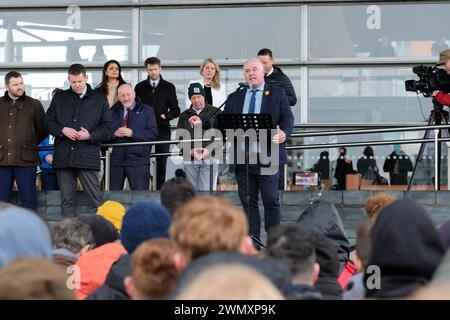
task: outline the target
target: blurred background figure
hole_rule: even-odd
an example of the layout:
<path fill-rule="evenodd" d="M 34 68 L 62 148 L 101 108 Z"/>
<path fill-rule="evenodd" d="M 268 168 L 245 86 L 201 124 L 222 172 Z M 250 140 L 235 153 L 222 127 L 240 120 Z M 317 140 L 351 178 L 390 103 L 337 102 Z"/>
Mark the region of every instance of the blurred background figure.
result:
<path fill-rule="evenodd" d="M 327 187 L 329 187 L 330 183 L 329 181 L 330 177 L 330 166 L 329 153 L 328 151 L 324 151 L 320 153 L 318 161 L 314 164 L 310 171 L 319 173 L 321 181 L 321 183 L 325 185 Z"/>
<path fill-rule="evenodd" d="M 96 50 L 92 58 L 92 61 L 105 61 L 107 58 L 104 52 L 103 46 L 101 45 L 97 45 L 96 48 Z"/>
<path fill-rule="evenodd" d="M 440 52 L 449 49 L 449 47 L 447 43 L 447 39 L 444 35 L 439 38 L 432 44 L 431 51 L 432 56 L 436 56 L 439 55 Z"/>
<path fill-rule="evenodd" d="M 374 57 L 393 57 L 395 56 L 395 52 L 394 48 L 391 43 L 390 39 L 388 35 L 384 35 L 379 38 L 373 54 Z"/>
<path fill-rule="evenodd" d="M 346 188 L 346 175 L 354 172 L 352 163 L 351 159 L 347 156 L 347 152 L 346 148 L 342 147 L 337 150 L 338 154 L 338 158 L 336 161 L 336 167 L 334 177 L 336 179 L 337 183 L 337 189 L 340 190 L 345 190 Z"/>
<path fill-rule="evenodd" d="M 360 157 L 357 162 L 357 172 L 361 174 L 363 179 L 363 184 L 369 184 L 373 184 L 372 183 L 376 176 L 376 174 L 379 170 L 377 166 L 376 161 L 374 157 L 374 152 L 372 147 L 368 146 L 366 146 L 363 152 L 363 157 Z M 368 182 L 364 183 L 364 180 Z"/>
<path fill-rule="evenodd" d="M 401 149 L 401 145 L 394 145 L 394 150 L 386 159 L 383 166 L 383 172 L 389 172 L 390 180 L 390 185 L 406 185 L 408 182 L 408 171 L 412 171 L 413 167 L 412 163 L 410 159 Z"/>

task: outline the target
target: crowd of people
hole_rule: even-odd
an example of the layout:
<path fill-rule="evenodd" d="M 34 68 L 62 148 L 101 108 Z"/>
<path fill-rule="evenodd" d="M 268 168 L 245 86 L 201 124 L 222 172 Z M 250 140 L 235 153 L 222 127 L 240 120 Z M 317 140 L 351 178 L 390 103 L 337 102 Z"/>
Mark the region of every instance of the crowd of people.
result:
<path fill-rule="evenodd" d="M 102 204 L 96 213 L 63 219 L 50 227 L 32 211 L 6 203 L 0 203 L 0 299 L 133 300 L 348 300 L 375 299 L 447 299 L 449 290 L 447 249 L 450 244 L 450 220 L 437 229 L 433 224 L 427 211 L 412 199 L 399 199 L 387 194 L 376 194 L 368 199 L 365 206 L 366 219 L 358 224 L 355 245 L 349 241 L 337 208 L 327 200 L 316 200 L 301 213 L 295 223 L 275 226 L 268 231 L 267 244 L 264 250 L 255 250 L 244 211 L 225 198 L 209 196 L 197 196 L 194 187 L 183 177 L 174 177 L 162 186 L 160 202 L 146 199 L 126 208 L 119 203 L 110 200 Z"/>

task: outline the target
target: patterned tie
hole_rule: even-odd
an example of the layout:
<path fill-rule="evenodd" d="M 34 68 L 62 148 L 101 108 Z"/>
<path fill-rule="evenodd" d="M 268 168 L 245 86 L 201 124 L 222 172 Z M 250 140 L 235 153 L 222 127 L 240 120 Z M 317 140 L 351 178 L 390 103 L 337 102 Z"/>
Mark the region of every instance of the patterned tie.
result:
<path fill-rule="evenodd" d="M 130 113 L 128 109 L 124 109 L 126 110 L 124 111 L 126 114 L 124 118 L 122 123 L 122 127 L 126 127 L 129 119 L 129 115 Z"/>
<path fill-rule="evenodd" d="M 257 89 L 253 89 L 251 90 L 252 94 L 249 106 L 248 113 L 248 114 L 252 114 L 255 113 L 255 106 L 256 98 L 256 94 L 258 90 Z"/>

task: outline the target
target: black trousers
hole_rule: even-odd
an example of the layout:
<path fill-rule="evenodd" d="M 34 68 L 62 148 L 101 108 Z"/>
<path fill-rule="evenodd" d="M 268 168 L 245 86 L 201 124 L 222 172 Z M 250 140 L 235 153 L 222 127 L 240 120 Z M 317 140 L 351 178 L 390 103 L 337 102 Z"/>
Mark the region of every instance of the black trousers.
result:
<path fill-rule="evenodd" d="M 159 156 L 157 157 L 156 158 L 156 190 L 160 190 L 165 181 L 166 175 L 167 156 Z M 170 144 L 164 144 L 160 145 L 155 145 L 155 153 L 166 153 L 170 151 Z M 171 132 L 167 133 L 164 132 L 159 134 L 157 140 L 160 141 L 166 141 L 170 140 L 171 136 L 170 133 Z"/>
<path fill-rule="evenodd" d="M 131 190 L 149 190 L 150 170 L 149 165 L 145 165 L 141 166 L 131 166 L 111 167 L 110 178 L 110 190 L 123 190 L 125 178 L 129 179 L 128 180 L 129 184 Z"/>
<path fill-rule="evenodd" d="M 46 191 L 53 190 L 59 190 L 59 188 L 57 180 L 57 176 L 55 170 L 51 169 L 41 169 L 40 179 L 42 184 L 42 185 L 41 189 Z"/>
<path fill-rule="evenodd" d="M 246 213 L 248 218 L 250 235 L 260 239 L 261 221 L 258 203 L 258 197 L 260 192 L 264 208 L 265 228 L 266 232 L 271 228 L 280 224 L 281 217 L 278 188 L 279 184 L 279 172 L 274 175 L 260 175 L 259 165 L 249 165 L 249 181 L 248 188 L 250 203 L 248 207 L 247 192 L 246 169 L 245 165 L 237 165 L 236 168 L 235 173 L 238 186 L 238 192 L 243 208 Z"/>
<path fill-rule="evenodd" d="M 77 178 L 79 178 L 83 189 L 87 194 L 90 200 L 88 206 L 89 213 L 96 213 L 99 205 L 101 204 L 100 193 L 100 186 L 98 178 L 98 171 L 92 170 L 73 168 L 62 168 L 60 169 L 56 169 L 58 181 L 61 192 L 61 209 L 63 217 L 74 217 L 76 212 L 75 207 L 75 200 L 77 188 Z"/>

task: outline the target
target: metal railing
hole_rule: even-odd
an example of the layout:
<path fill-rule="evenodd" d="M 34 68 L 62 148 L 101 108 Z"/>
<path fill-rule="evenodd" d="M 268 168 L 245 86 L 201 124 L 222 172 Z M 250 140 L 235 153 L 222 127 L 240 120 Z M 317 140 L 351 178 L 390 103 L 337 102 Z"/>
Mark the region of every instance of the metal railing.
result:
<path fill-rule="evenodd" d="M 286 146 L 286 150 L 320 149 L 325 148 L 350 147 L 357 147 L 371 145 L 411 144 L 424 143 L 433 143 L 435 152 L 434 162 L 435 168 L 435 190 L 439 190 L 438 179 L 439 158 L 438 156 L 439 144 L 442 142 L 450 142 L 450 137 L 439 137 L 437 133 L 442 129 L 446 129 L 450 130 L 450 125 L 439 125 L 425 126 L 423 125 L 415 126 L 389 127 L 381 126 L 376 128 L 368 129 L 348 130 L 318 131 L 298 133 L 294 133 L 289 137 L 293 139 L 307 137 L 345 135 L 382 133 L 391 132 L 418 131 L 425 131 L 434 130 L 435 133 L 433 138 L 390 140 L 378 140 L 351 142 L 328 143 L 295 145 Z M 211 142 L 211 139 L 196 139 L 184 140 L 179 140 L 149 141 L 144 142 L 112 143 L 101 144 L 101 147 L 107 148 L 105 160 L 105 191 L 109 191 L 110 163 L 110 158 L 111 148 L 118 147 L 141 146 L 148 146 L 166 144 L 171 144 L 203 142 Z M 182 156 L 181 152 L 151 153 L 149 157 L 168 156 Z M 48 147 L 39 147 L 38 151 L 51 150 L 54 148 L 50 146 Z M 365 125 L 354 125 L 359 128 L 367 126 Z M 285 174 L 285 187 L 287 183 L 287 178 Z M 220 138 L 214 138 L 220 141 Z M 226 141 L 225 137 L 222 141 Z"/>

